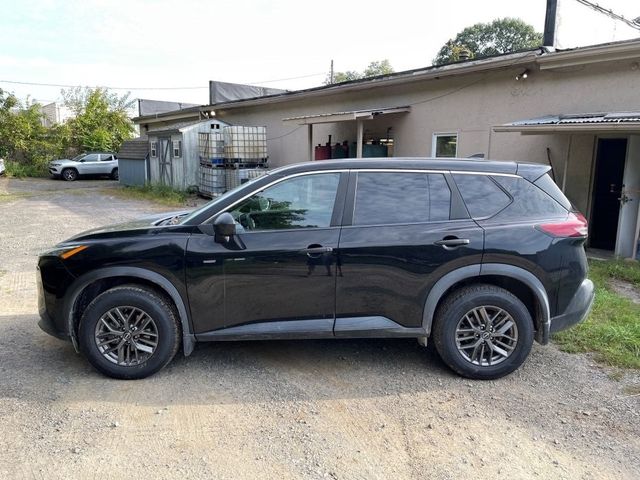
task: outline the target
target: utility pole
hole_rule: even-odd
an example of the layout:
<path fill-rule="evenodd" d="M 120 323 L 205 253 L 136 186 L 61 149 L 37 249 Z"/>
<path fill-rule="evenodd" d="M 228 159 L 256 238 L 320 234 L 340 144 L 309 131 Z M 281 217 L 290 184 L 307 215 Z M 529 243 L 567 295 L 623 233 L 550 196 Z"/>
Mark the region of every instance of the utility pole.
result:
<path fill-rule="evenodd" d="M 556 28 L 557 6 L 557 0 L 547 0 L 545 22 L 543 38 L 543 46 L 548 47 L 554 47 L 556 38 Z"/>
<path fill-rule="evenodd" d="M 334 82 L 334 62 L 332 58 L 330 65 L 330 84 L 333 84 Z"/>

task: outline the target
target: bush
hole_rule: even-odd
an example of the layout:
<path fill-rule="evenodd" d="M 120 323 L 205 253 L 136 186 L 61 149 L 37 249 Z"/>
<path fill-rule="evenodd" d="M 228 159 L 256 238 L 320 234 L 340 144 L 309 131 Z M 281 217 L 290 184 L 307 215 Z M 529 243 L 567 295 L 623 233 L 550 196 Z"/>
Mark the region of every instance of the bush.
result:
<path fill-rule="evenodd" d="M 5 163 L 5 173 L 7 177 L 19 178 L 32 177 L 44 177 L 48 176 L 48 161 L 33 163 L 26 163 L 6 160 Z"/>

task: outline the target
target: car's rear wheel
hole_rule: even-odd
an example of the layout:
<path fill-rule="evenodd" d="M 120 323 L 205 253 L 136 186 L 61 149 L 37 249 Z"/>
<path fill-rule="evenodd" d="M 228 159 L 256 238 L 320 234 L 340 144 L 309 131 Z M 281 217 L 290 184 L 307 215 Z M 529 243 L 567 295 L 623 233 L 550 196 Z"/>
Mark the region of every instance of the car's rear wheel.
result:
<path fill-rule="evenodd" d="M 162 369 L 175 355 L 180 345 L 180 329 L 177 316 L 172 306 L 165 297 L 151 290 L 135 285 L 126 285 L 113 288 L 104 292 L 93 300 L 86 309 L 81 320 L 78 336 L 81 350 L 96 369 L 108 376 L 121 379 L 135 379 L 144 378 Z"/>
<path fill-rule="evenodd" d="M 533 339 L 533 324 L 531 316 L 525 305 L 515 296 L 506 290 L 492 285 L 478 285 L 463 288 L 451 294 L 437 310 L 433 332 L 435 346 L 443 361 L 451 368 L 462 376 L 475 379 L 496 379 L 511 373 L 523 364 L 531 350 Z"/>
<path fill-rule="evenodd" d="M 118 168 L 114 168 L 111 173 L 111 179 L 116 180 L 120 179 L 119 178 Z"/>
<path fill-rule="evenodd" d="M 78 173 L 75 169 L 71 168 L 67 168 L 62 171 L 62 178 L 67 181 L 75 181 L 78 177 Z"/>

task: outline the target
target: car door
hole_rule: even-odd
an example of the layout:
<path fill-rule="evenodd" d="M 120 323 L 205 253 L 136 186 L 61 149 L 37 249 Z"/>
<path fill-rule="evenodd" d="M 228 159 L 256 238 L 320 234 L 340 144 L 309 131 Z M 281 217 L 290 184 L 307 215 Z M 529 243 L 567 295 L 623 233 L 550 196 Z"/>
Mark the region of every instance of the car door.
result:
<path fill-rule="evenodd" d="M 340 222 L 349 172 L 312 172 L 274 180 L 271 184 L 227 209 L 237 222 L 238 233 L 234 241 L 226 244 L 216 243 L 211 235 L 197 232 L 190 238 L 187 250 L 187 283 L 194 327 L 197 334 L 224 335 L 261 335 L 280 338 L 296 336 L 331 337 L 335 311 L 336 253 L 340 232 Z"/>
<path fill-rule="evenodd" d="M 428 293 L 436 281 L 449 271 L 473 263 L 480 264 L 483 247 L 483 231 L 470 218 L 448 173 L 444 172 L 371 170 L 352 173 L 345 211 L 345 217 L 339 245 L 338 263 L 340 267 L 336 290 L 336 313 L 335 336 L 375 335 L 377 330 L 382 337 L 391 332 L 396 335 L 422 326 L 424 307 Z"/>
<path fill-rule="evenodd" d="M 79 171 L 80 174 L 89 175 L 94 175 L 99 173 L 100 165 L 100 155 L 97 153 L 91 153 L 86 155 L 80 160 Z"/>
<path fill-rule="evenodd" d="M 96 173 L 103 175 L 110 175 L 112 170 L 114 167 L 113 155 L 109 154 L 102 153 L 100 156 L 100 161 L 98 165 Z"/>

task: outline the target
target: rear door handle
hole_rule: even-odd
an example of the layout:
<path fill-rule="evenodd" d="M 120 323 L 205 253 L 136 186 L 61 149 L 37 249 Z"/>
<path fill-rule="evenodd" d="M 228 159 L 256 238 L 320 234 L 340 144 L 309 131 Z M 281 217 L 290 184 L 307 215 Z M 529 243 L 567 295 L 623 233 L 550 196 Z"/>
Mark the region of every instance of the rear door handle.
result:
<path fill-rule="evenodd" d="M 458 247 L 463 245 L 467 245 L 470 243 L 470 239 L 454 238 L 444 238 L 446 239 L 439 240 L 434 242 L 435 245 L 442 246 L 445 248 L 453 248 Z"/>

